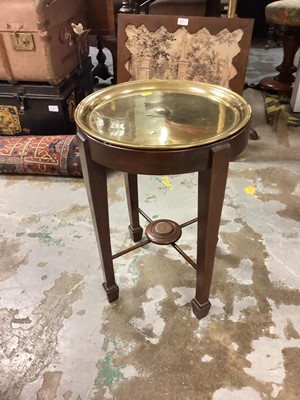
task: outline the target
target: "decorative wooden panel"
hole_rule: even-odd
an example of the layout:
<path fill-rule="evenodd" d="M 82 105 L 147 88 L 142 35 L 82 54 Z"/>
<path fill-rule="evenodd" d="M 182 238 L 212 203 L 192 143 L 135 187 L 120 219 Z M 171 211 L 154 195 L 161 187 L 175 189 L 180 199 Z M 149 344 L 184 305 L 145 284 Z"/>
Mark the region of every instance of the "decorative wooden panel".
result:
<path fill-rule="evenodd" d="M 199 17 L 188 17 L 180 18 L 174 16 L 140 15 L 119 15 L 118 26 L 118 82 L 140 79 L 183 79 L 211 83 L 230 88 L 241 95 L 243 91 L 254 20 L 235 18 Z"/>

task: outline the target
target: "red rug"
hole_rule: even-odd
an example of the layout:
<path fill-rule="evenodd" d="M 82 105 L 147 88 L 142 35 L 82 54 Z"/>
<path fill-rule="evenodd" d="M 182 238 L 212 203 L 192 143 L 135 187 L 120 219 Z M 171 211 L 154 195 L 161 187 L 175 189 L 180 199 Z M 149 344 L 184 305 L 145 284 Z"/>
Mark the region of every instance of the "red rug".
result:
<path fill-rule="evenodd" d="M 80 161 L 76 135 L 56 135 L 54 136 L 13 136 L 15 137 L 0 136 L 0 173 L 21 174 L 36 174 L 60 176 L 75 176 L 82 177 L 81 165 Z"/>

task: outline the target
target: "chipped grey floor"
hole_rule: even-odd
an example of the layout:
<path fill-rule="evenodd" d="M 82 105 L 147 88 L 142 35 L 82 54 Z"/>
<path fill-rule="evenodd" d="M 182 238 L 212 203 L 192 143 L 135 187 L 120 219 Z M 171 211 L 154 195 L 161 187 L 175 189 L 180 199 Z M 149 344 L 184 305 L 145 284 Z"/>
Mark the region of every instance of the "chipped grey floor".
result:
<path fill-rule="evenodd" d="M 100 400 L 105 399 L 128 400 L 261 400 L 266 399 L 295 400 L 300 398 L 300 292 L 299 262 L 300 254 L 300 128 L 286 128 L 282 123 L 275 132 L 266 122 L 262 93 L 247 88 L 245 96 L 253 108 L 253 125 L 261 140 L 251 141 L 241 156 L 231 163 L 221 223 L 211 294 L 212 307 L 208 316 L 200 321 L 192 314 L 190 302 L 194 295 L 195 272 L 171 246 L 148 245 L 114 261 L 117 280 L 120 287 L 120 299 L 110 306 L 101 287 L 102 276 L 85 188 L 82 179 L 0 175 L 0 254 L 0 400 Z M 196 216 L 196 174 L 174 176 L 143 176 L 139 178 L 141 207 L 153 218 L 171 218 L 180 223 Z M 114 252 L 130 244 L 127 228 L 128 223 L 122 173 L 111 172 L 109 178 L 111 237 Z M 191 257 L 195 256 L 195 225 L 184 228 L 180 244 Z"/>

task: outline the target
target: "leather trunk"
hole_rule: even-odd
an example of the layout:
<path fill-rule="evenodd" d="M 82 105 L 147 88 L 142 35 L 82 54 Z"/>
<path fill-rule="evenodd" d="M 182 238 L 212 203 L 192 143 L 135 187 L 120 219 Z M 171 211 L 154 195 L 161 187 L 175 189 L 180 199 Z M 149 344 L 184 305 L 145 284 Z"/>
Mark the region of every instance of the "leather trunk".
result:
<path fill-rule="evenodd" d="M 0 82 L 0 136 L 37 135 L 49 135 L 72 134 L 76 134 L 76 126 L 74 118 L 74 112 L 77 105 L 88 95 L 93 92 L 93 82 L 92 69 L 93 67 L 90 56 L 82 64 L 82 66 L 75 68 L 70 75 L 57 85 L 53 86 L 46 82 L 20 82 L 16 84 L 12 84 L 7 82 Z"/>
<path fill-rule="evenodd" d="M 86 0 L 1 0 L 0 25 L 0 79 L 13 83 L 20 81 L 48 82 L 53 85 L 57 84 L 69 75 L 89 54 Z M 79 28 L 78 24 L 83 24 L 83 30 Z"/>

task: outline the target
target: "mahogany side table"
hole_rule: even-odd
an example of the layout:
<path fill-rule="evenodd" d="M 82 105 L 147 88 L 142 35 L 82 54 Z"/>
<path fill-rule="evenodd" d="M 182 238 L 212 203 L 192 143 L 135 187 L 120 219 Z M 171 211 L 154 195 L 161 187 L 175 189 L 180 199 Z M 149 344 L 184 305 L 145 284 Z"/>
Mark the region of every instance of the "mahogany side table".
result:
<path fill-rule="evenodd" d="M 248 141 L 251 109 L 242 97 L 231 91 L 214 85 L 185 81 L 163 80 L 149 80 L 122 83 L 95 92 L 84 99 L 77 107 L 75 115 L 82 168 L 94 225 L 104 277 L 103 285 L 110 303 L 118 299 L 119 288 L 115 280 L 113 262 L 115 258 L 150 242 L 160 245 L 170 244 L 196 269 L 196 292 L 192 304 L 194 314 L 200 319 L 207 315 L 211 306 L 209 298 L 219 228 L 227 178 L 229 162 L 244 150 Z M 196 218 L 181 225 L 174 221 L 163 219 L 153 221 L 139 208 L 137 174 L 155 175 L 182 174 L 182 173 L 198 172 L 198 207 Z M 135 245 L 113 255 L 111 247 L 108 210 L 107 169 L 124 171 L 130 223 L 129 230 Z M 196 262 L 189 258 L 175 242 L 181 237 L 182 228 L 197 221 L 197 257 Z M 149 223 L 145 231 L 146 238 L 142 240 L 143 232 L 139 219 L 140 213 Z"/>

